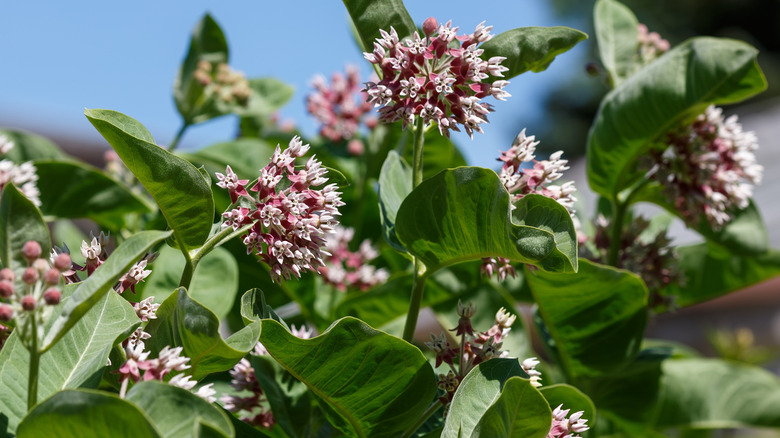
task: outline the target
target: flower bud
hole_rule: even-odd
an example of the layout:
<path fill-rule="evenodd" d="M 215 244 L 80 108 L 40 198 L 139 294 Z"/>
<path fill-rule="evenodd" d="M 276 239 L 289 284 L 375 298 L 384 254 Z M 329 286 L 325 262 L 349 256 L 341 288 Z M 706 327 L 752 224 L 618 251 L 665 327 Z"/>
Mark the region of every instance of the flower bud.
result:
<path fill-rule="evenodd" d="M 55 305 L 59 304 L 61 297 L 61 291 L 56 288 L 49 288 L 44 293 L 43 297 L 45 301 L 48 305 Z"/>
<path fill-rule="evenodd" d="M 21 303 L 23 309 L 27 311 L 32 311 L 35 309 L 37 302 L 35 298 L 31 295 L 27 295 L 22 298 Z"/>
<path fill-rule="evenodd" d="M 34 267 L 26 268 L 22 276 L 23 282 L 29 285 L 35 284 L 38 281 L 39 277 L 38 271 Z"/>
<path fill-rule="evenodd" d="M 50 267 L 47 261 L 41 258 L 37 258 L 32 264 L 32 267 L 38 272 L 42 274 L 43 273 L 47 271 Z"/>
<path fill-rule="evenodd" d="M 60 279 L 60 271 L 56 270 L 58 269 L 49 269 L 45 272 L 43 277 L 45 282 L 50 285 L 55 285 L 59 283 Z"/>
<path fill-rule="evenodd" d="M 438 28 L 438 24 L 437 20 L 433 17 L 428 17 L 424 22 L 422 27 L 425 35 L 428 36 L 432 35 L 436 30 Z"/>
<path fill-rule="evenodd" d="M 39 243 L 35 241 L 28 241 L 23 245 L 22 252 L 23 256 L 30 262 L 31 262 L 40 257 L 42 251 L 41 247 Z"/>
<path fill-rule="evenodd" d="M 8 321 L 12 319 L 13 317 L 13 310 L 11 306 L 6 304 L 0 304 L 0 321 Z"/>
<path fill-rule="evenodd" d="M 60 253 L 54 260 L 54 268 L 61 272 L 71 269 L 72 261 L 70 255 L 66 253 Z"/>
<path fill-rule="evenodd" d="M 15 280 L 15 273 L 9 268 L 3 268 L 0 272 L 0 280 L 4 280 L 13 281 Z"/>
<path fill-rule="evenodd" d="M 357 139 L 354 139 L 349 141 L 347 146 L 347 150 L 351 155 L 356 156 L 362 155 L 364 152 L 364 146 L 361 140 Z"/>
<path fill-rule="evenodd" d="M 14 293 L 14 287 L 12 282 L 8 280 L 4 279 L 0 281 L 0 297 L 4 298 L 8 298 L 12 296 Z"/>

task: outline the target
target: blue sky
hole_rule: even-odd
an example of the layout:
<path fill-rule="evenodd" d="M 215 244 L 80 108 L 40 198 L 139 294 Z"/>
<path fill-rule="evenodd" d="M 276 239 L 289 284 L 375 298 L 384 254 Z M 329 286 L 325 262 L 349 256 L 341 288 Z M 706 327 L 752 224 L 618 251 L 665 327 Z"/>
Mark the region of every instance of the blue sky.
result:
<path fill-rule="evenodd" d="M 99 141 L 99 136 L 83 116 L 84 108 L 110 108 L 136 118 L 148 128 L 160 144 L 168 144 L 181 123 L 170 93 L 174 78 L 187 49 L 191 30 L 204 13 L 209 11 L 224 29 L 231 49 L 230 64 L 250 77 L 273 76 L 293 85 L 297 92 L 281 114 L 283 119 L 293 119 L 303 132 L 312 136 L 317 130 L 315 121 L 305 113 L 304 102 L 312 76 L 318 73 L 326 76 L 353 63 L 367 76 L 371 69 L 352 41 L 344 5 L 338 1 L 300 1 L 272 2 L 264 0 L 251 2 L 155 1 L 116 2 L 94 1 L 60 2 L 4 2 L 0 41 L 2 97 L 0 101 L 0 124 L 50 135 L 60 133 L 80 139 Z M 557 79 L 573 72 L 583 72 L 582 57 L 588 42 L 561 56 L 543 74 L 528 73 L 514 79 L 507 89 L 513 96 L 506 102 L 499 102 L 484 135 L 476 134 L 473 141 L 463 134 L 454 136 L 470 163 L 494 168 L 498 150 L 507 148 L 516 134 L 527 125 L 531 134 L 541 117 L 540 97 Z M 442 21 L 450 19 L 464 31 L 470 31 L 484 19 L 497 33 L 521 26 L 571 25 L 551 15 L 543 0 L 509 1 L 416 0 L 406 2 L 412 16 L 418 24 L 431 15 Z M 195 149 L 233 136 L 236 119 L 224 118 L 191 128 L 182 140 L 183 149 Z"/>

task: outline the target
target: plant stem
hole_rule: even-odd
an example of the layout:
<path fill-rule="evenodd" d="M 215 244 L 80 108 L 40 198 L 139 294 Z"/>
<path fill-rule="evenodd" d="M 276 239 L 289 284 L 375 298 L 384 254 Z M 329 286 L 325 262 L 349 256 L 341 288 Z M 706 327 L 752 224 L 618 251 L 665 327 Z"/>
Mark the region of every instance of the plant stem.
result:
<path fill-rule="evenodd" d="M 628 202 L 621 202 L 617 199 L 614 204 L 615 210 L 611 223 L 610 244 L 608 251 L 607 263 L 611 266 L 618 267 L 619 252 L 621 248 L 623 227 L 625 219 L 625 214 L 628 206 Z"/>
<path fill-rule="evenodd" d="M 168 149 L 169 152 L 173 152 L 177 147 L 183 135 L 186 130 L 190 125 L 190 123 L 185 121 L 182 125 L 172 141 L 169 146 Z"/>
<path fill-rule="evenodd" d="M 439 401 L 435 401 L 409 429 L 403 434 L 401 438 L 407 438 L 413 435 L 415 431 L 421 427 L 429 417 L 435 413 L 442 406 Z"/>
<path fill-rule="evenodd" d="M 411 343 L 414 335 L 419 314 L 425 283 L 425 265 L 417 258 L 413 257 L 414 269 L 414 276 L 412 292 L 403 335 L 403 339 Z M 422 182 L 423 176 L 422 168 L 424 140 L 424 123 L 422 118 L 418 118 L 414 131 L 413 170 L 413 188 L 415 188 Z"/>
<path fill-rule="evenodd" d="M 38 350 L 38 339 L 36 315 L 32 313 L 29 318 L 30 322 L 31 344 L 29 350 L 30 355 L 28 383 L 28 412 L 37 404 L 39 364 L 40 354 Z"/>
<path fill-rule="evenodd" d="M 179 234 L 174 231 L 174 235 L 180 249 L 185 259 L 185 266 L 180 280 L 179 287 L 183 287 L 189 289 L 192 278 L 194 273 L 195 265 L 197 262 L 197 260 L 193 261 L 184 243 Z"/>

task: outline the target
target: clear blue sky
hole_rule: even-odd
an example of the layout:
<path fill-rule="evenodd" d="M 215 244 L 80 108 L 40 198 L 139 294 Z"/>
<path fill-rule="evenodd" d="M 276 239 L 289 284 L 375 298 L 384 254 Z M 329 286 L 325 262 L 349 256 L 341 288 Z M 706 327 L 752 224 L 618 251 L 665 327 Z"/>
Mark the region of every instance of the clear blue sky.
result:
<path fill-rule="evenodd" d="M 344 6 L 340 1 L 260 1 L 246 2 L 158 1 L 113 2 L 93 1 L 64 2 L 4 2 L 0 42 L 2 96 L 0 100 L 0 126 L 19 127 L 44 134 L 62 133 L 76 138 L 100 139 L 83 115 L 83 108 L 105 108 L 120 111 L 141 121 L 162 145 L 170 142 L 180 123 L 171 94 L 174 77 L 187 49 L 192 28 L 205 12 L 210 12 L 223 28 L 231 48 L 230 64 L 250 77 L 273 76 L 293 85 L 297 89 L 292 101 L 282 110 L 282 119 L 293 119 L 303 132 L 312 136 L 316 131 L 315 121 L 305 113 L 304 104 L 311 78 L 319 72 L 327 77 L 347 64 L 357 64 L 366 76 L 371 70 L 353 43 Z M 559 78 L 573 72 L 582 72 L 582 55 L 592 40 L 559 57 L 545 73 L 528 73 L 514 79 L 507 89 L 513 96 L 506 102 L 499 102 L 484 135 L 476 134 L 473 141 L 463 134 L 454 137 L 471 164 L 494 167 L 498 149 L 507 149 L 516 133 L 528 124 L 529 134 L 542 116 L 538 98 Z M 579 25 L 560 21 L 550 13 L 544 0 L 510 1 L 408 0 L 407 7 L 418 24 L 431 15 L 443 22 L 449 19 L 469 33 L 483 19 L 494 26 L 494 33 L 525 26 Z M 234 132 L 236 119 L 228 117 L 189 129 L 182 143 L 184 148 L 198 148 L 230 137 Z"/>

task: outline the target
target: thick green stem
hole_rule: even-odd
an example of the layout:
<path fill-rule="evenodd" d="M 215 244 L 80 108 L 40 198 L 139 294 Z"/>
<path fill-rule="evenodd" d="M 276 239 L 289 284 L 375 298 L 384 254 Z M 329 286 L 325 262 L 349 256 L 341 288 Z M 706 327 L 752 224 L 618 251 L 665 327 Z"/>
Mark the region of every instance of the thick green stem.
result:
<path fill-rule="evenodd" d="M 419 314 L 425 283 L 425 267 L 423 263 L 415 257 L 414 260 L 414 274 L 413 287 L 403 335 L 403 339 L 408 342 L 412 342 Z M 413 169 L 413 188 L 415 188 L 422 182 L 423 176 L 423 169 L 424 123 L 422 118 L 418 118 L 414 131 Z"/>
<path fill-rule="evenodd" d="M 413 165 L 413 188 L 415 188 L 423 181 L 423 159 L 424 137 L 425 132 L 424 125 L 422 118 L 420 117 L 415 125 L 414 136 Z"/>
<path fill-rule="evenodd" d="M 407 438 L 412 436 L 417 429 L 419 429 L 431 415 L 432 415 L 442 406 L 439 401 L 435 401 L 409 429 L 402 434 L 402 438 Z"/>
<path fill-rule="evenodd" d="M 622 240 L 623 227 L 625 220 L 625 216 L 628 205 L 628 202 L 621 202 L 617 199 L 614 204 L 615 211 L 611 222 L 610 241 L 610 245 L 608 250 L 607 263 L 611 266 L 618 267 L 619 253 L 621 248 Z"/>
<path fill-rule="evenodd" d="M 28 412 L 37 404 L 39 364 L 40 354 L 38 348 L 38 339 L 36 315 L 31 313 L 29 320 L 30 324 L 31 342 L 29 350 L 30 355 L 28 383 Z"/>
<path fill-rule="evenodd" d="M 172 141 L 169 146 L 168 149 L 169 152 L 173 152 L 177 147 L 183 135 L 186 130 L 190 125 L 190 123 L 185 121 L 182 125 Z"/>

